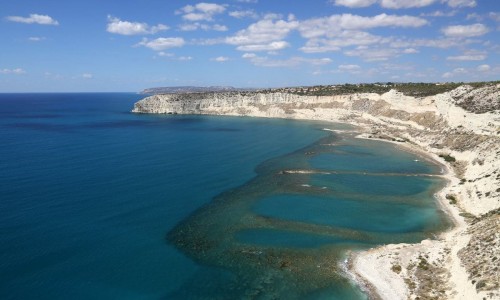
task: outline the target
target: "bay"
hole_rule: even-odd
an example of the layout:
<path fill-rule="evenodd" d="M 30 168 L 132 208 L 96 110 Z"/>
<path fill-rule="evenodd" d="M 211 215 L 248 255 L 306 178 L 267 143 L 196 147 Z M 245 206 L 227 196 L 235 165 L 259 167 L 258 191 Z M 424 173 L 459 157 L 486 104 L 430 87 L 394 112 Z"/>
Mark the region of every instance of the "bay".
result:
<path fill-rule="evenodd" d="M 0 298 L 5 299 L 110 299 L 230 299 L 250 297 L 363 299 L 363 293 L 341 274 L 337 266 L 348 249 L 360 249 L 391 241 L 419 241 L 449 226 L 431 195 L 443 184 L 439 179 L 423 176 L 403 176 L 409 174 L 436 174 L 440 168 L 428 162 L 417 163 L 413 155 L 399 151 L 384 143 L 360 140 L 323 131 L 322 127 L 339 128 L 343 126 L 315 122 L 233 117 L 139 115 L 128 112 L 141 95 L 126 93 L 91 93 L 87 94 L 0 94 L 0 194 Z M 339 172 L 343 174 L 282 175 L 282 170 L 309 169 Z M 325 257 L 333 267 L 327 272 L 317 272 L 318 265 L 325 264 Z M 212 253 L 204 248 L 207 241 L 212 241 Z M 366 217 L 377 213 L 373 223 L 366 222 Z M 311 271 L 320 275 L 304 280 Z M 204 225 L 197 231 L 193 224 Z"/>

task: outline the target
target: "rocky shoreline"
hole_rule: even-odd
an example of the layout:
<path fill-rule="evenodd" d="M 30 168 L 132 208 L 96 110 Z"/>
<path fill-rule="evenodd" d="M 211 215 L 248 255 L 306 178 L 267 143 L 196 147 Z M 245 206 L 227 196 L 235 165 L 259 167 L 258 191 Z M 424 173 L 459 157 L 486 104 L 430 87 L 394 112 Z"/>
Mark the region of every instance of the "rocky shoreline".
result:
<path fill-rule="evenodd" d="M 367 282 L 374 292 L 383 299 L 500 299 L 498 262 L 500 258 L 500 127 L 500 84 L 494 84 L 481 87 L 461 86 L 449 92 L 420 98 L 405 95 L 395 90 L 380 94 L 373 93 L 326 96 L 308 96 L 286 93 L 234 92 L 154 95 L 137 102 L 132 112 L 140 113 L 228 115 L 317 120 L 355 124 L 363 130 L 363 137 L 382 139 L 397 143 L 414 151 L 423 151 L 434 159 L 444 162 L 449 170 L 447 176 L 449 183 L 436 197 L 457 225 L 436 240 L 425 240 L 418 244 L 387 245 L 356 254 L 351 264 L 360 281 Z"/>

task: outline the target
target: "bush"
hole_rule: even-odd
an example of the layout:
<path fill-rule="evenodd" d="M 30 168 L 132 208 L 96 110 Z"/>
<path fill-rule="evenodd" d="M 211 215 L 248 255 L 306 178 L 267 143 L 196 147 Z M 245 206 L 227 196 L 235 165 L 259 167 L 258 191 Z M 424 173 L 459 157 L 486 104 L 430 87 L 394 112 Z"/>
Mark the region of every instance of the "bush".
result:
<path fill-rule="evenodd" d="M 475 219 L 475 216 L 472 214 L 465 212 L 461 213 L 459 213 L 459 216 L 461 216 L 467 219 Z"/>
<path fill-rule="evenodd" d="M 447 162 L 454 162 L 457 160 L 454 157 L 448 154 L 441 154 L 438 156 L 442 158 Z"/>
<path fill-rule="evenodd" d="M 486 286 L 487 285 L 485 280 L 481 280 L 477 282 L 476 286 L 476 290 L 478 290 Z"/>
<path fill-rule="evenodd" d="M 397 274 L 399 274 L 400 273 L 402 269 L 400 265 L 393 265 L 391 268 L 391 270 Z"/>
<path fill-rule="evenodd" d="M 449 203 L 452 204 L 456 204 L 457 202 L 456 197 L 453 195 L 447 194 L 445 197 L 448 201 L 449 199 Z"/>

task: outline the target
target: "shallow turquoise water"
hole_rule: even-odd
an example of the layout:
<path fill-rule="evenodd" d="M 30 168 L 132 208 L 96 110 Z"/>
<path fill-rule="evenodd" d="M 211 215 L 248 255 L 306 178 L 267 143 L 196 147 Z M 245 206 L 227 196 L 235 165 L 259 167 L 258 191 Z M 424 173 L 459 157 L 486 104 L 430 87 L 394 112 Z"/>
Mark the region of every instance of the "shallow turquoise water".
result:
<path fill-rule="evenodd" d="M 263 216 L 321 225 L 346 228 L 371 232 L 396 232 L 400 233 L 424 231 L 428 227 L 432 228 L 440 222 L 439 215 L 433 207 L 422 207 L 414 206 L 403 203 L 392 203 L 377 201 L 369 202 L 352 198 L 321 197 L 305 195 L 290 195 L 284 194 L 267 198 L 260 199 L 254 209 L 255 213 Z"/>
<path fill-rule="evenodd" d="M 233 299 L 245 297 L 259 298 L 362 299 L 363 294 L 339 273 L 338 263 L 347 249 L 357 249 L 388 242 L 413 241 L 428 237 L 447 226 L 447 222 L 433 201 L 432 194 L 442 183 L 439 179 L 425 176 L 398 176 L 437 173 L 438 167 L 382 143 L 335 136 L 320 130 L 326 124 L 251 118 L 136 115 L 128 112 L 141 96 L 133 94 L 0 94 L 0 193 L 0 298 L 5 299 L 201 299 Z M 334 170 L 337 174 L 283 174 L 279 172 L 293 169 Z"/>

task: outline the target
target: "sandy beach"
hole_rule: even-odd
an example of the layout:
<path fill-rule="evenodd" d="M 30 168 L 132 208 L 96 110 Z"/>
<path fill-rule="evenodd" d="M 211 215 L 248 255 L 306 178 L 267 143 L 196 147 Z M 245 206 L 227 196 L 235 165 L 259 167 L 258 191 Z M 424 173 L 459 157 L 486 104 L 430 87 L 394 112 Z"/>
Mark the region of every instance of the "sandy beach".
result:
<path fill-rule="evenodd" d="M 394 244 L 386 245 L 365 251 L 352 253 L 350 259 L 349 270 L 352 274 L 352 277 L 361 285 L 367 285 L 366 291 L 370 294 L 370 298 L 393 299 L 408 299 L 412 296 L 404 277 L 410 278 L 415 273 L 408 270 L 408 266 L 419 264 L 419 257 L 424 256 L 427 262 L 431 264 L 440 264 L 444 261 L 443 240 L 448 240 L 460 230 L 463 230 L 464 225 L 461 219 L 457 217 L 457 212 L 450 206 L 446 196 L 446 192 L 450 187 L 452 181 L 456 179 L 455 176 L 446 165 L 439 161 L 439 157 L 414 146 L 408 145 L 402 145 L 398 142 L 376 139 L 395 144 L 404 151 L 413 152 L 423 159 L 427 159 L 439 164 L 443 167 L 443 173 L 441 176 L 447 181 L 447 185 L 441 190 L 435 194 L 435 198 L 439 205 L 439 207 L 445 211 L 454 225 L 450 230 L 443 233 L 435 240 L 425 240 L 418 244 Z M 358 137 L 368 139 L 367 135 L 361 135 Z M 451 295 L 440 295 L 447 298 Z M 402 266 L 406 266 L 404 270 Z"/>

